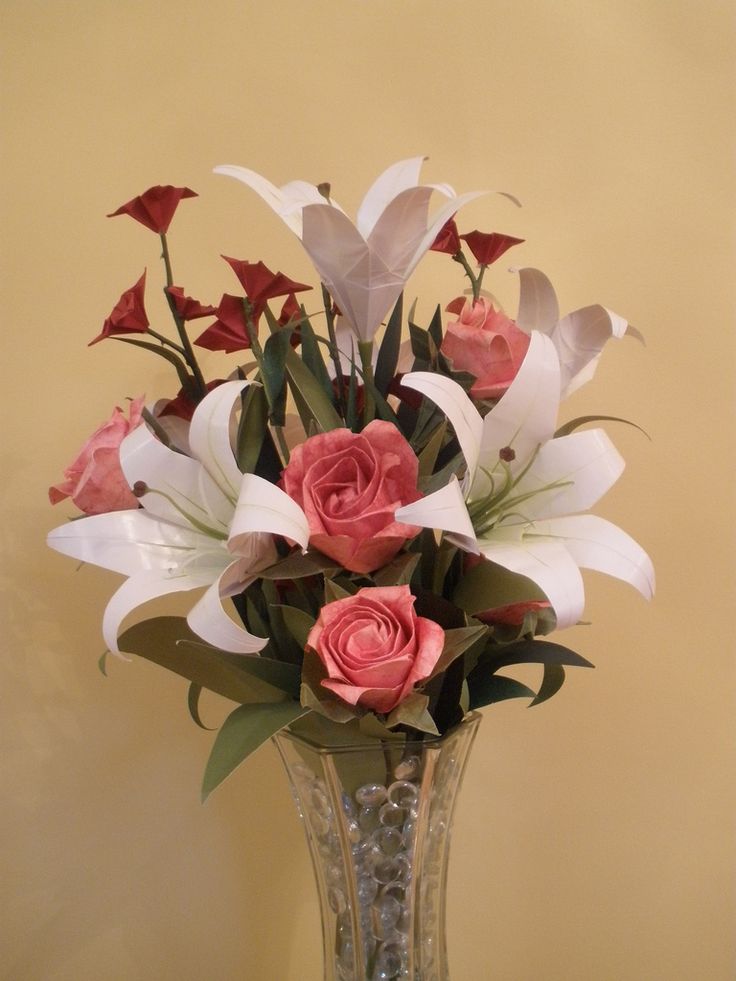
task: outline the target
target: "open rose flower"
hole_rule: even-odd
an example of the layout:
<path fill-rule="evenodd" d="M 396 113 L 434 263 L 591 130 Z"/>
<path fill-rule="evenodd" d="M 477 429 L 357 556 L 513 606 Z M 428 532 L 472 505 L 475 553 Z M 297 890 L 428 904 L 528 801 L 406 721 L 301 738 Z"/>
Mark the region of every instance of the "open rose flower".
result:
<path fill-rule="evenodd" d="M 127 419 L 120 408 L 116 407 L 111 417 L 90 436 L 71 465 L 64 472 L 64 481 L 49 488 L 49 499 L 53 505 L 70 497 L 79 509 L 89 515 L 106 513 L 114 511 L 138 508 L 138 503 L 125 478 L 120 464 L 119 451 L 122 440 L 140 424 L 144 398 L 140 397 L 131 402 Z"/>
<path fill-rule="evenodd" d="M 318 620 L 308 635 L 307 646 L 317 654 L 329 674 L 321 684 L 347 703 L 388 714 L 431 674 L 443 650 L 445 631 L 436 623 L 415 614 L 413 597 L 408 586 L 399 586 L 362 588 L 353 596 L 332 602 L 322 608 Z"/>
<path fill-rule="evenodd" d="M 407 540 L 418 533 L 418 527 L 394 521 L 394 514 L 397 508 L 420 499 L 421 494 L 417 488 L 418 460 L 408 443 L 391 423 L 375 419 L 359 435 L 347 429 L 338 429 L 309 438 L 294 450 L 282 476 L 282 485 L 288 495 L 302 506 L 309 524 L 309 544 L 351 571 L 366 573 L 375 570 L 392 559 Z"/>
<path fill-rule="evenodd" d="M 451 361 L 455 371 L 467 371 L 477 379 L 470 390 L 471 397 L 497 399 L 504 393 L 516 376 L 529 347 L 530 337 L 511 320 L 484 299 L 480 299 L 472 304 L 460 298 L 448 306 L 448 310 L 459 314 L 459 319 L 448 324 L 441 349 L 442 353 Z"/>

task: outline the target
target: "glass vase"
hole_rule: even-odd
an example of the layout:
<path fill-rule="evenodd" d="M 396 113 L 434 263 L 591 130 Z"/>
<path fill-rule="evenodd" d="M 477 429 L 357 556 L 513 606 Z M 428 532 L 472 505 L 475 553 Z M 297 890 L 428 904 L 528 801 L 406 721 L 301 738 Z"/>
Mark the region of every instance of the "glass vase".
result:
<path fill-rule="evenodd" d="M 445 928 L 446 887 L 450 831 L 453 812 L 465 765 L 481 716 L 473 713 L 442 737 L 427 737 L 420 741 L 373 742 L 327 748 L 284 730 L 274 737 L 285 765 L 310 849 L 320 901 L 324 956 L 324 981 L 388 981 L 393 978 L 414 981 L 449 981 Z"/>

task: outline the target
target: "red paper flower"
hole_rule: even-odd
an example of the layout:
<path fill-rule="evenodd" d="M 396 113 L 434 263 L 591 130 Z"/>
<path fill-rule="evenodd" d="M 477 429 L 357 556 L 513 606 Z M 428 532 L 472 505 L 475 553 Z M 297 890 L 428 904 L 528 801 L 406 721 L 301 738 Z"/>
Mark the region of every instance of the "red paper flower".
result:
<path fill-rule="evenodd" d="M 256 324 L 268 301 L 270 299 L 312 289 L 311 286 L 293 281 L 280 272 L 274 273 L 261 261 L 254 263 L 223 256 L 229 264 L 240 282 L 253 309 L 253 319 Z"/>
<path fill-rule="evenodd" d="M 162 409 L 156 412 L 157 418 L 169 416 L 175 416 L 186 421 L 190 421 L 196 408 L 198 403 L 194 402 L 186 393 L 182 387 L 174 399 L 168 400 Z M 208 393 L 226 381 L 226 379 L 216 379 L 206 384 L 205 393 Z"/>
<path fill-rule="evenodd" d="M 242 297 L 223 293 L 220 303 L 215 312 L 218 319 L 212 324 L 193 342 L 197 345 L 212 351 L 222 351 L 229 353 L 250 348 L 250 339 L 248 334 Z"/>
<path fill-rule="evenodd" d="M 132 199 L 107 216 L 111 217 L 123 214 L 127 214 L 154 232 L 162 234 L 166 232 L 181 199 L 198 196 L 195 192 L 188 188 L 181 188 L 168 185 L 158 185 L 150 188 L 141 195 Z"/>
<path fill-rule="evenodd" d="M 132 333 L 146 333 L 149 323 L 144 307 L 144 295 L 146 272 L 144 272 L 137 283 L 122 294 L 110 315 L 104 322 L 101 333 L 88 344 L 90 346 L 109 336 L 114 335 Z"/>
<path fill-rule="evenodd" d="M 461 248 L 460 238 L 455 220 L 452 218 L 447 221 L 438 234 L 434 242 L 430 248 L 431 250 L 453 255 L 457 254 Z"/>
<path fill-rule="evenodd" d="M 498 233 L 483 233 L 477 230 L 458 237 L 466 241 L 477 262 L 481 265 L 490 265 L 503 255 L 506 251 L 515 245 L 523 242 L 525 240 Z"/>
<path fill-rule="evenodd" d="M 196 300 L 185 295 L 182 287 L 176 286 L 166 287 L 166 292 L 171 296 L 175 309 L 179 317 L 183 320 L 188 321 L 216 314 L 216 308 L 210 305 L 204 306 Z"/>

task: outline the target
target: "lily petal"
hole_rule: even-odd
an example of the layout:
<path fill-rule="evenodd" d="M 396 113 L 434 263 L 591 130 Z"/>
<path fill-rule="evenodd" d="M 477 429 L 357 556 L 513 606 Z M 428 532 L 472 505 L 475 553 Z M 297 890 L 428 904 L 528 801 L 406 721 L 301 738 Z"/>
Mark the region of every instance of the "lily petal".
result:
<path fill-rule="evenodd" d="M 234 622 L 223 609 L 220 592 L 220 581 L 210 586 L 188 614 L 187 623 L 192 630 L 205 641 L 222 650 L 240 654 L 256 654 L 268 644 L 268 639 L 255 636 Z M 253 576 L 243 581 L 241 586 L 243 590 L 257 577 Z"/>
<path fill-rule="evenodd" d="M 368 239 L 381 215 L 393 199 L 403 191 L 418 185 L 421 168 L 427 157 L 420 156 L 399 161 L 387 168 L 374 182 L 364 197 L 356 215 L 356 225 L 363 238 Z"/>
<path fill-rule="evenodd" d="M 191 450 L 216 484 L 233 505 L 237 499 L 242 475 L 236 463 L 230 440 L 230 421 L 233 408 L 241 393 L 251 383 L 247 381 L 231 381 L 216 387 L 199 403 L 192 418 L 189 439 Z"/>
<path fill-rule="evenodd" d="M 539 270 L 531 267 L 512 270 L 518 272 L 520 284 L 520 292 L 518 312 L 516 322 L 518 326 L 529 333 L 535 330 L 549 335 L 559 320 L 559 307 L 557 297 L 551 282 L 545 274 Z"/>
<path fill-rule="evenodd" d="M 156 519 L 140 509 L 102 514 L 68 522 L 50 532 L 47 539 L 49 546 L 66 555 L 129 576 L 136 574 L 142 570 L 172 570 L 186 562 L 192 556 L 203 554 L 226 555 L 220 543 L 192 529 Z"/>
<path fill-rule="evenodd" d="M 653 565 L 647 553 L 624 531 L 607 520 L 594 515 L 585 514 L 556 518 L 543 522 L 535 522 L 535 532 L 564 542 L 564 547 L 579 566 L 607 574 L 632 585 L 647 599 L 651 599 L 655 589 L 655 575 Z"/>
<path fill-rule="evenodd" d="M 556 541 L 519 539 L 515 542 L 498 537 L 491 541 L 480 540 L 478 544 L 480 553 L 490 560 L 511 571 L 527 577 L 537 584 L 550 601 L 556 616 L 558 629 L 573 625 L 580 619 L 584 608 L 584 589 L 582 577 L 575 561 L 564 545 Z"/>
<path fill-rule="evenodd" d="M 247 168 L 234 165 L 221 165 L 214 168 L 214 173 L 232 177 L 244 183 L 254 191 L 278 214 L 291 230 L 301 238 L 302 232 L 302 220 L 301 209 L 308 204 L 324 203 L 324 199 L 315 185 L 302 181 L 293 181 L 279 188 L 259 174 Z"/>
<path fill-rule="evenodd" d="M 470 483 L 475 474 L 480 454 L 481 441 L 483 436 L 483 420 L 473 404 L 464 391 L 457 383 L 442 375 L 430 372 L 411 372 L 403 377 L 401 382 L 402 386 L 415 390 L 435 403 L 445 415 L 452 426 L 467 464 Z"/>
<path fill-rule="evenodd" d="M 175 592 L 186 591 L 208 585 L 213 578 L 206 573 L 196 574 L 181 574 L 170 575 L 157 571 L 138 572 L 126 580 L 111 597 L 105 609 L 102 626 L 103 636 L 111 653 L 120 654 L 118 646 L 118 636 L 121 624 L 127 615 L 141 605 L 149 601 Z"/>
<path fill-rule="evenodd" d="M 608 436 L 601 428 L 578 432 L 551 440 L 541 447 L 530 470 L 515 487 L 514 494 L 537 492 L 535 496 L 521 506 L 520 510 L 529 518 L 549 518 L 588 510 L 613 486 L 624 470 L 625 463 Z M 556 489 L 544 490 L 555 484 L 567 484 Z"/>
<path fill-rule="evenodd" d="M 244 474 L 239 497 L 232 522 L 228 547 L 231 552 L 239 553 L 248 545 L 241 537 L 256 532 L 267 532 L 271 534 L 283 536 L 301 546 L 306 551 L 309 539 L 309 528 L 306 516 L 298 504 L 280 488 L 255 474 Z"/>
<path fill-rule="evenodd" d="M 465 504 L 462 489 L 456 477 L 453 476 L 447 485 L 432 493 L 395 511 L 395 521 L 452 533 L 453 541 L 466 551 L 476 554 L 478 553 L 473 526 Z"/>
<path fill-rule="evenodd" d="M 564 395 L 568 395 L 592 378 L 603 348 L 609 339 L 623 337 L 627 329 L 627 320 L 599 305 L 591 305 L 568 314 L 559 321 L 550 334 L 559 354 L 561 369 L 561 388 Z"/>

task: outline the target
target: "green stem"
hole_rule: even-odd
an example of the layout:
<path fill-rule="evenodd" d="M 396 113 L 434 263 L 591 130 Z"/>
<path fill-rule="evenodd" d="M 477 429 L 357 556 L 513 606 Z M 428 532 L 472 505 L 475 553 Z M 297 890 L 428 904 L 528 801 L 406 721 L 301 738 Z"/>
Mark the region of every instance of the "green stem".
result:
<path fill-rule="evenodd" d="M 363 423 L 364 427 L 373 420 L 375 413 L 375 405 L 371 387 L 373 380 L 372 356 L 373 352 L 373 341 L 361 341 L 358 344 L 364 383 L 364 400 Z"/>
<path fill-rule="evenodd" d="M 153 337 L 164 345 L 169 346 L 185 357 L 186 353 L 183 347 L 161 334 L 148 327 L 146 331 L 147 334 Z"/>
<path fill-rule="evenodd" d="M 288 464 L 290 458 L 290 454 L 283 430 L 284 427 L 273 425 L 272 428 L 275 434 L 284 467 Z"/>
<path fill-rule="evenodd" d="M 183 355 L 194 377 L 198 390 L 199 397 L 204 398 L 206 391 L 206 383 L 194 353 L 192 345 L 187 334 L 184 320 L 179 316 L 173 299 L 168 292 L 164 290 L 165 296 L 174 320 L 181 342 Z M 166 234 L 162 232 L 160 236 L 162 247 L 162 256 L 165 267 L 167 288 L 173 286 L 174 281 Z"/>
<path fill-rule="evenodd" d="M 335 376 L 339 406 L 343 419 L 346 413 L 346 397 L 337 341 L 334 317 L 332 313 L 332 299 L 326 287 L 323 283 L 321 284 L 325 316 L 330 343 L 330 353 L 335 371 Z"/>
<path fill-rule="evenodd" d="M 465 273 L 469 279 L 471 284 L 474 302 L 478 300 L 480 288 L 480 279 L 476 276 L 462 250 L 460 250 L 452 256 L 454 260 L 463 266 Z"/>

